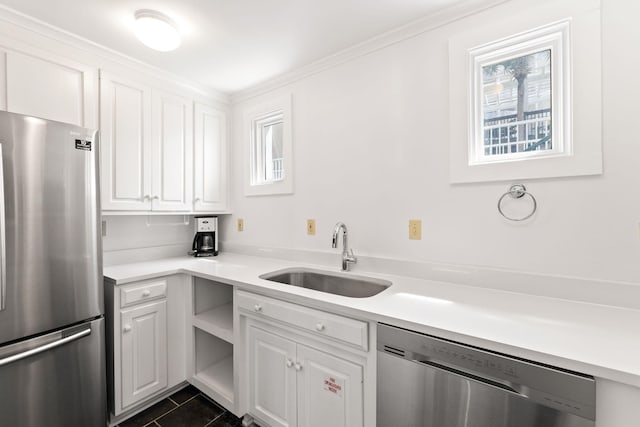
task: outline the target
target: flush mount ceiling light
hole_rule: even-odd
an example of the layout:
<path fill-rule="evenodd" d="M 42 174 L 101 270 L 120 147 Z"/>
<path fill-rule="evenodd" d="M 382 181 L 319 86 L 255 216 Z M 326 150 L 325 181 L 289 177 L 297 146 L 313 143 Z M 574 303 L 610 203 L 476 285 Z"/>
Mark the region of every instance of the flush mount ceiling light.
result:
<path fill-rule="evenodd" d="M 160 51 L 171 51 L 175 49 L 180 45 L 181 37 L 173 20 L 158 11 L 144 9 L 136 11 L 135 16 L 136 23 L 135 28 L 135 33 L 138 39 L 149 48 Z"/>

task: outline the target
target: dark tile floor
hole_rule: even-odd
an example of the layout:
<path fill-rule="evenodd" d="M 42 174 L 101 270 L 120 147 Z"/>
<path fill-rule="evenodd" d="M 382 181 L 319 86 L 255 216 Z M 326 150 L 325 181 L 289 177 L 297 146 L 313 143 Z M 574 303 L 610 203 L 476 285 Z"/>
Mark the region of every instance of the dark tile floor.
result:
<path fill-rule="evenodd" d="M 120 427 L 241 427 L 241 420 L 211 400 L 194 387 L 190 385 L 129 419 L 119 424 Z"/>

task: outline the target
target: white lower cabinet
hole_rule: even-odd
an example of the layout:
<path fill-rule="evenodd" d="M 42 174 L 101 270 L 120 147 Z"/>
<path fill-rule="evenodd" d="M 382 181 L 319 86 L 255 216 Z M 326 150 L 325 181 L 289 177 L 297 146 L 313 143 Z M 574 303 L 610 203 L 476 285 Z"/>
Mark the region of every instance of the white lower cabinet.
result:
<path fill-rule="evenodd" d="M 154 399 L 161 397 L 164 392 L 186 380 L 186 365 L 185 314 L 184 289 L 190 277 L 183 275 L 174 275 L 117 286 L 106 280 L 105 285 L 105 298 L 107 325 L 106 339 L 108 351 L 107 364 L 109 408 L 112 420 L 116 422 L 143 407 Z"/>
<path fill-rule="evenodd" d="M 272 427 L 298 426 L 319 427 L 329 426 L 342 427 L 363 426 L 363 367 L 358 365 L 268 332 L 251 324 L 248 331 L 249 352 L 249 412 Z"/>
<path fill-rule="evenodd" d="M 248 357 L 249 395 L 249 412 L 266 422 L 272 427 L 296 425 L 297 410 L 296 397 L 297 386 L 296 382 L 297 372 L 293 369 L 296 358 L 296 343 L 250 325 L 248 329 L 248 343 L 249 353 Z"/>
<path fill-rule="evenodd" d="M 302 345 L 298 345 L 296 362 L 294 366 L 298 374 L 297 382 L 298 426 L 317 427 L 325 426 L 346 427 L 363 426 L 363 366 Z"/>
<path fill-rule="evenodd" d="M 166 300 L 155 302 L 134 307 L 121 312 L 121 326 L 122 330 L 120 355 L 122 366 L 122 406 L 125 407 L 146 398 L 167 387 L 167 325 L 166 320 L 167 314 Z"/>
<path fill-rule="evenodd" d="M 241 342 L 244 350 L 239 354 L 240 376 L 240 413 L 247 413 L 256 419 L 259 424 L 274 427 L 358 427 L 366 425 L 375 425 L 375 401 L 375 354 L 366 350 L 370 337 L 368 323 L 287 302 L 238 290 L 236 297 L 239 315 Z M 345 333 L 345 325 L 359 331 L 365 330 L 364 335 Z M 353 342 L 339 342 L 344 338 Z M 314 325 L 311 331 L 306 325 Z"/>

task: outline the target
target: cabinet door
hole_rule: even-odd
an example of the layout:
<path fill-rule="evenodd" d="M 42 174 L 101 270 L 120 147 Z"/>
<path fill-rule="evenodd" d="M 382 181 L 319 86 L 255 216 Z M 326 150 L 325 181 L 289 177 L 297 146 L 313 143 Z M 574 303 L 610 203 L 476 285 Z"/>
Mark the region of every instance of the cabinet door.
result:
<path fill-rule="evenodd" d="M 363 426 L 363 370 L 361 366 L 302 345 L 298 345 L 297 352 L 297 361 L 300 366 L 297 381 L 298 423 L 299 427 L 354 427 Z"/>
<path fill-rule="evenodd" d="M 250 325 L 248 333 L 249 347 L 248 361 L 249 365 L 249 412 L 262 420 L 272 427 L 296 426 L 296 373 L 295 366 L 296 344 L 293 342 Z"/>
<path fill-rule="evenodd" d="M 191 100 L 159 91 L 154 91 L 153 102 L 153 109 L 152 182 L 152 209 L 162 211 L 191 211 L 193 202 L 193 105 Z"/>
<path fill-rule="evenodd" d="M 226 175 L 226 114 L 222 111 L 200 104 L 195 104 L 195 118 L 194 177 L 194 211 L 222 211 L 226 209 L 227 188 Z"/>
<path fill-rule="evenodd" d="M 12 112 L 49 119 L 91 128 L 97 128 L 96 114 L 97 98 L 97 74 L 95 69 L 73 61 L 34 49 L 33 52 L 20 52 L 9 50 L 0 50 L 0 108 Z"/>
<path fill-rule="evenodd" d="M 145 398 L 167 387 L 167 340 L 166 299 L 152 303 L 121 311 L 121 361 L 122 407 L 124 408 Z"/>
<path fill-rule="evenodd" d="M 149 210 L 151 206 L 150 196 L 151 192 L 151 92 L 148 87 L 124 78 L 101 72 L 100 80 L 101 177 L 102 210 Z"/>

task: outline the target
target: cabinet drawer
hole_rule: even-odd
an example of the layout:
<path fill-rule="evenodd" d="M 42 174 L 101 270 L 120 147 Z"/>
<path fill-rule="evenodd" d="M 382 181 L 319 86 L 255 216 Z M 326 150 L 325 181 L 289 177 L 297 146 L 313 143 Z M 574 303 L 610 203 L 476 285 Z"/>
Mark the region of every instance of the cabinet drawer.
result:
<path fill-rule="evenodd" d="M 121 290 L 121 308 L 142 302 L 155 299 L 166 296 L 167 288 L 167 278 L 162 278 L 144 282 L 137 284 L 124 287 Z"/>
<path fill-rule="evenodd" d="M 238 290 L 237 297 L 238 308 L 251 312 L 259 317 L 265 317 L 278 320 L 308 331 L 353 345 L 364 350 L 368 350 L 368 323 L 287 302 Z"/>

